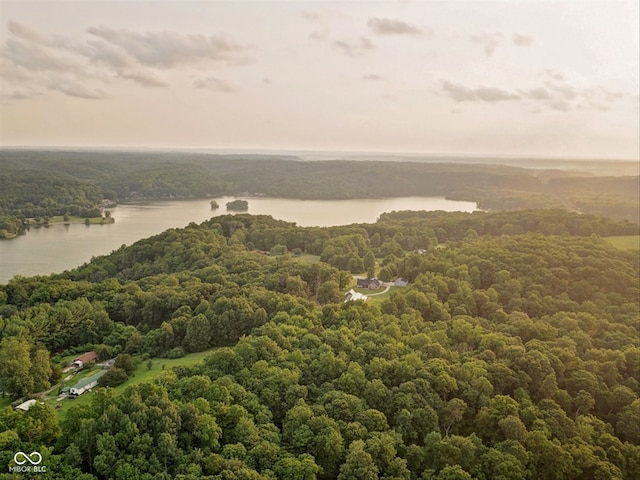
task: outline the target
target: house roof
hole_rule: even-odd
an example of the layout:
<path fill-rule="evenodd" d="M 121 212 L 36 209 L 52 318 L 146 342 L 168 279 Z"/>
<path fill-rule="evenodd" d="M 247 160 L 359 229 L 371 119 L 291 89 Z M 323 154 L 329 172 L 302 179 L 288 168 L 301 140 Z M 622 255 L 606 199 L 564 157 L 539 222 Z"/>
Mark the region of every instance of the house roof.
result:
<path fill-rule="evenodd" d="M 352 289 L 346 293 L 345 296 L 345 302 L 358 300 L 367 301 L 368 297 L 365 295 L 355 291 Z"/>
<path fill-rule="evenodd" d="M 37 403 L 35 399 L 31 399 L 24 402 L 19 405 L 18 405 L 14 408 L 19 409 L 24 411 L 28 411 L 31 407 Z"/>
<path fill-rule="evenodd" d="M 85 362 L 96 360 L 98 357 L 97 353 L 93 351 L 89 352 L 87 352 L 81 355 L 73 360 L 74 363 L 80 361 L 84 363 Z"/>
<path fill-rule="evenodd" d="M 96 381 L 102 376 L 108 372 L 106 370 L 102 370 L 91 376 L 87 377 L 86 377 L 76 383 L 72 388 L 74 389 L 78 389 L 78 390 L 95 381 Z"/>

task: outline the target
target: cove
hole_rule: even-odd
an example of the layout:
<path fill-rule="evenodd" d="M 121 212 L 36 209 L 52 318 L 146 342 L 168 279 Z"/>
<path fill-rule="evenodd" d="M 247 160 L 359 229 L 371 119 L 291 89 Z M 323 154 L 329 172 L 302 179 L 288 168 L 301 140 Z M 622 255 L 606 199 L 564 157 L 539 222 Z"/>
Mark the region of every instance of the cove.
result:
<path fill-rule="evenodd" d="M 90 261 L 92 257 L 108 254 L 123 245 L 129 245 L 141 239 L 156 235 L 169 228 L 181 228 L 192 222 L 200 223 L 212 217 L 232 213 L 226 210 L 225 204 L 237 198 L 248 200 L 250 214 L 264 214 L 302 226 L 333 226 L 357 223 L 374 223 L 383 212 L 406 210 L 434 210 L 471 212 L 477 210 L 475 202 L 454 201 L 439 197 L 409 197 L 374 199 L 334 200 L 305 200 L 258 197 L 219 197 L 215 199 L 221 208 L 212 211 L 209 199 L 123 204 L 111 209 L 115 223 L 104 225 L 54 225 L 48 228 L 32 229 L 22 236 L 9 240 L 0 241 L 0 283 L 5 284 L 15 275 L 31 276 L 58 273 L 74 268 Z"/>

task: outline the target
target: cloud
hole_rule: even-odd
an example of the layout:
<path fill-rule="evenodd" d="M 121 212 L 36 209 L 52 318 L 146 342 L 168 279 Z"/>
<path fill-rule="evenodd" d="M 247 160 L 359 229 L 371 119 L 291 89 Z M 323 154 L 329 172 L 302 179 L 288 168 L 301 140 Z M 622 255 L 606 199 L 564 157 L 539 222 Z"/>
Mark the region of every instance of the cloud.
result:
<path fill-rule="evenodd" d="M 624 98 L 624 94 L 621 92 L 614 92 L 610 91 L 604 87 L 600 87 L 599 90 L 603 97 L 603 100 L 607 102 L 611 102 Z"/>
<path fill-rule="evenodd" d="M 330 29 L 325 18 L 328 15 L 325 13 L 302 11 L 301 16 L 306 20 L 312 22 L 318 25 L 320 28 L 312 32 L 307 36 L 311 39 L 320 41 L 325 40 L 329 37 L 330 33 Z"/>
<path fill-rule="evenodd" d="M 77 52 L 94 62 L 118 69 L 129 68 L 136 67 L 137 63 L 134 57 L 130 55 L 123 49 L 98 39 L 92 39 L 84 45 L 77 47 Z"/>
<path fill-rule="evenodd" d="M 515 33 L 513 37 L 513 41 L 514 45 L 521 47 L 524 47 L 533 45 L 534 41 L 533 37 L 528 36 Z"/>
<path fill-rule="evenodd" d="M 12 62 L 0 59 L 0 77 L 8 82 L 15 83 L 21 83 L 28 82 L 31 75 L 19 66 Z"/>
<path fill-rule="evenodd" d="M 592 86 L 588 88 L 579 88 L 567 82 L 563 74 L 550 70 L 546 70 L 540 73 L 544 79 L 541 86 L 519 91 L 523 98 L 536 102 L 543 107 L 559 112 L 567 112 L 575 110 L 608 111 L 610 104 L 626 97 L 622 92 L 612 91 L 602 86 Z"/>
<path fill-rule="evenodd" d="M 317 40 L 326 40 L 329 36 L 329 29 L 324 29 L 320 31 L 315 31 L 311 32 L 308 36 L 310 39 Z"/>
<path fill-rule="evenodd" d="M 482 45 L 486 56 L 492 56 L 498 48 L 504 44 L 505 40 L 505 35 L 500 32 L 494 32 L 492 33 L 484 33 L 477 35 L 471 35 L 469 38 L 471 42 Z M 516 33 L 512 37 L 512 44 L 518 47 L 525 47 L 533 45 L 534 41 L 533 37 Z"/>
<path fill-rule="evenodd" d="M 194 86 L 199 89 L 205 89 L 224 93 L 229 94 L 237 93 L 239 89 L 232 85 L 220 79 L 213 77 L 208 77 L 194 80 Z"/>
<path fill-rule="evenodd" d="M 117 74 L 122 78 L 127 79 L 133 81 L 139 85 L 145 87 L 155 88 L 168 87 L 169 85 L 151 74 L 142 72 L 132 72 L 122 71 Z"/>
<path fill-rule="evenodd" d="M 542 76 L 546 76 L 554 80 L 559 81 L 564 81 L 564 77 L 562 74 L 551 69 L 547 69 L 542 72 L 541 73 Z"/>
<path fill-rule="evenodd" d="M 33 97 L 35 95 L 18 90 L 16 90 L 10 93 L 4 93 L 0 94 L 0 104 L 6 105 L 12 102 L 12 101 L 16 101 L 25 100 Z"/>
<path fill-rule="evenodd" d="M 554 82 L 548 81 L 544 83 L 548 89 L 558 94 L 566 100 L 572 100 L 576 98 L 578 94 L 577 89 L 566 83 Z"/>
<path fill-rule="evenodd" d="M 19 100 L 31 98 L 31 95 L 28 94 L 20 91 L 14 91 L 7 97 L 14 100 Z"/>
<path fill-rule="evenodd" d="M 56 36 L 41 32 L 17 22 L 8 21 L 9 38 L 0 47 L 0 75 L 7 84 L 5 92 L 14 87 L 16 92 L 32 91 L 55 92 L 82 99 L 99 99 L 108 96 L 101 87 L 116 82 L 131 82 L 138 86 L 146 88 L 159 88 L 170 86 L 162 77 L 162 71 L 170 69 L 181 69 L 184 75 L 188 75 L 203 62 L 215 62 L 229 66 L 243 65 L 252 60 L 247 57 L 249 47 L 220 36 L 196 34 L 182 34 L 168 31 L 152 32 L 137 32 L 100 26 L 88 27 L 81 36 Z M 233 86 L 221 81 L 203 79 L 198 87 L 230 93 L 238 90 Z M 2 98 L 11 100 L 10 95 L 5 94 Z"/>
<path fill-rule="evenodd" d="M 372 81 L 380 81 L 384 78 L 379 75 L 375 74 L 368 74 L 361 77 L 365 80 Z"/>
<path fill-rule="evenodd" d="M 49 85 L 49 89 L 61 92 L 68 96 L 84 99 L 101 99 L 106 97 L 106 95 L 103 91 L 96 89 L 91 89 L 73 80 L 58 80 L 60 81 L 53 82 Z"/>
<path fill-rule="evenodd" d="M 555 110 L 563 112 L 567 112 L 571 110 L 571 107 L 569 103 L 563 100 L 559 100 L 557 99 L 547 103 L 547 106 L 552 109 Z"/>
<path fill-rule="evenodd" d="M 372 29 L 375 34 L 382 35 L 416 35 L 422 33 L 419 28 L 403 21 L 386 18 L 370 18 L 367 24 Z"/>
<path fill-rule="evenodd" d="M 472 102 L 479 101 L 493 103 L 503 101 L 516 100 L 520 98 L 519 96 L 508 91 L 495 87 L 490 87 L 482 86 L 475 88 L 470 88 L 462 85 L 447 81 L 443 81 L 442 84 L 442 88 L 455 102 Z"/>
<path fill-rule="evenodd" d="M 90 27 L 87 32 L 111 44 L 119 47 L 135 58 L 140 65 L 161 68 L 169 68 L 180 65 L 190 64 L 207 60 L 231 62 L 236 61 L 243 56 L 248 47 L 238 44 L 219 36 L 207 36 L 200 34 L 191 34 L 187 35 L 169 31 L 140 33 L 126 30 L 118 30 L 107 27 Z"/>
<path fill-rule="evenodd" d="M 368 51 L 375 49 L 375 45 L 371 41 L 365 37 L 361 37 L 358 41 L 336 41 L 333 43 L 347 55 L 351 57 L 358 57 L 364 55 Z"/>
<path fill-rule="evenodd" d="M 483 46 L 485 54 L 488 56 L 494 55 L 493 54 L 502 41 L 502 35 L 499 31 L 494 33 L 485 33 L 478 35 L 473 35 L 469 37 L 472 42 L 480 44 Z"/>
<path fill-rule="evenodd" d="M 80 70 L 80 64 L 67 56 L 61 55 L 53 50 L 34 42 L 29 42 L 19 38 L 9 38 L 5 43 L 5 47 L 2 53 L 3 56 L 8 59 L 14 64 L 30 71 L 45 71 L 50 70 L 67 72 Z"/>
<path fill-rule="evenodd" d="M 552 97 L 551 93 L 546 88 L 542 87 L 538 87 L 523 93 L 526 97 L 535 100 L 550 100 Z"/>
<path fill-rule="evenodd" d="M 19 38 L 43 45 L 47 45 L 49 43 L 45 37 L 41 35 L 37 32 L 17 22 L 13 21 L 8 21 L 8 30 L 15 36 Z"/>

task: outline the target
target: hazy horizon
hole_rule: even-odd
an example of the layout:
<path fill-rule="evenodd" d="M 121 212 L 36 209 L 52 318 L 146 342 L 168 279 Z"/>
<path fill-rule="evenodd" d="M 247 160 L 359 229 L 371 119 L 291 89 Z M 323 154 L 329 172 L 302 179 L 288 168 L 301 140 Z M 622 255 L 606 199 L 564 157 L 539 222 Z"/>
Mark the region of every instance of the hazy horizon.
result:
<path fill-rule="evenodd" d="M 0 26 L 0 146 L 63 148 L 169 149 L 285 152 L 289 151 L 370 154 L 638 160 L 640 156 L 640 13 L 637 1 L 493 1 L 231 2 L 136 0 L 128 2 L 84 0 L 43 2 L 0 0 L 2 19 Z"/>
<path fill-rule="evenodd" d="M 85 146 L 81 145 L 0 145 L 0 150 L 67 151 L 158 152 L 176 152 L 223 155 L 269 155 L 298 156 L 305 160 L 309 160 L 313 157 L 325 157 L 346 156 L 350 158 L 334 158 L 338 160 L 357 160 L 361 157 L 395 157 L 399 159 L 421 158 L 435 160 L 439 158 L 457 160 L 467 159 L 472 160 L 524 160 L 547 161 L 588 162 L 640 162 L 640 156 L 626 158 L 602 157 L 586 157 L 551 155 L 544 155 L 476 153 L 436 152 L 420 152 L 398 151 L 333 150 L 329 149 L 322 150 L 304 149 L 300 150 L 288 149 L 259 148 L 171 147 L 150 146 L 104 145 Z"/>

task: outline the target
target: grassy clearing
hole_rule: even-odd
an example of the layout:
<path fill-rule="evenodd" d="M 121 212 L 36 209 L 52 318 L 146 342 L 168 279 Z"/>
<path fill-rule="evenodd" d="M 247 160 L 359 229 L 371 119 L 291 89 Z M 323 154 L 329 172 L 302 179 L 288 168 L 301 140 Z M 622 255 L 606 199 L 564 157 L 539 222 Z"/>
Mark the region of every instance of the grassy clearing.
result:
<path fill-rule="evenodd" d="M 70 216 L 68 221 L 65 222 L 63 216 L 54 216 L 50 218 L 50 223 L 80 223 L 84 224 L 87 220 L 83 217 Z M 110 217 L 111 218 L 99 217 L 93 217 L 89 218 L 90 224 L 107 224 L 114 223 L 114 218 Z"/>
<path fill-rule="evenodd" d="M 316 263 L 320 261 L 320 257 L 319 255 L 307 254 L 302 254 L 300 255 L 291 257 L 295 260 L 296 260 L 308 263 Z"/>
<path fill-rule="evenodd" d="M 4 397 L 0 396 L 0 410 L 10 405 L 12 400 L 11 399 L 9 396 L 2 398 Z"/>
<path fill-rule="evenodd" d="M 362 293 L 368 297 L 367 303 L 379 303 L 383 301 L 388 298 L 393 290 L 402 287 L 390 286 L 389 290 L 385 291 L 387 287 L 384 286 L 376 290 L 373 290 L 365 288 L 353 288 L 355 292 Z"/>
<path fill-rule="evenodd" d="M 604 238 L 615 247 L 619 249 L 624 250 L 635 251 L 640 250 L 640 235 L 629 235 L 625 236 L 618 236 L 606 237 Z"/>
<path fill-rule="evenodd" d="M 85 224 L 86 222 L 85 217 L 70 216 L 69 220 L 65 221 L 63 216 L 53 216 L 49 218 L 48 225 L 65 224 Z M 111 217 L 110 218 L 100 217 L 93 217 L 89 219 L 89 223 L 92 225 L 110 224 L 115 222 L 115 219 Z M 30 221 L 31 226 L 36 227 L 46 226 L 45 221 L 36 222 L 33 218 Z"/>
<path fill-rule="evenodd" d="M 391 286 L 388 291 L 385 292 L 378 295 L 370 296 L 368 302 L 375 303 L 379 303 L 387 299 L 395 289 L 403 287 L 399 287 Z M 379 290 L 384 292 L 384 289 Z M 365 293 L 366 295 L 366 292 L 362 292 Z"/>
<path fill-rule="evenodd" d="M 123 384 L 113 388 L 117 395 L 122 393 L 127 387 L 150 381 L 164 369 L 170 369 L 177 366 L 191 366 L 203 360 L 212 350 L 207 351 L 190 354 L 184 357 L 175 359 L 157 358 L 151 358 L 152 364 L 151 370 L 147 368 L 147 361 L 141 361 L 133 375 Z M 59 420 L 63 417 L 66 411 L 73 405 L 83 405 L 91 403 L 93 392 L 88 392 L 74 400 L 66 399 L 60 402 L 55 401 L 57 400 L 57 388 L 50 393 L 54 394 L 45 401 L 54 407 L 58 402 L 62 407 L 56 410 Z M 67 386 L 73 386 L 81 377 L 76 375 Z M 98 369 L 86 373 L 91 374 L 97 373 Z"/>

